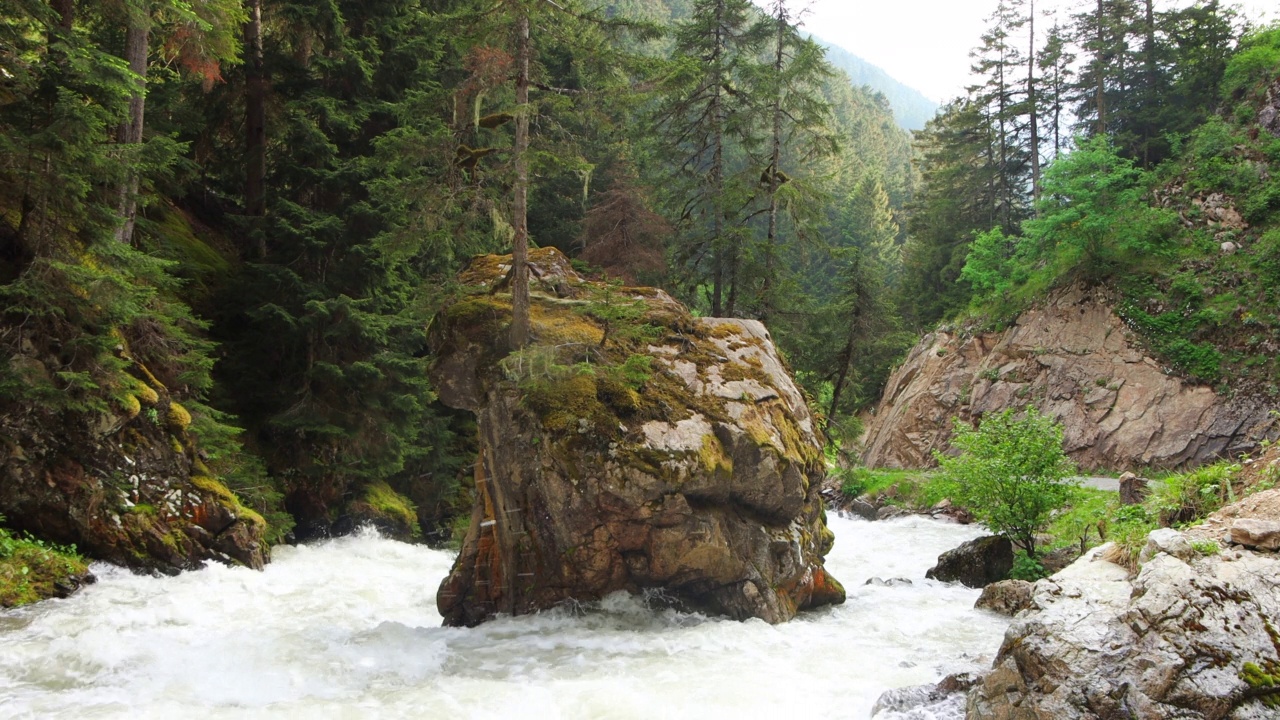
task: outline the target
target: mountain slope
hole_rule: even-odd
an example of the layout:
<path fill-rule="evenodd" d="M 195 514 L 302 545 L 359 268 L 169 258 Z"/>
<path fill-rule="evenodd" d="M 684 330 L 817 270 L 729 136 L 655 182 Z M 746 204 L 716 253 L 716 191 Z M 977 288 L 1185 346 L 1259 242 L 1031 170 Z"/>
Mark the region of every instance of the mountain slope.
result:
<path fill-rule="evenodd" d="M 908 130 L 921 130 L 936 113 L 939 106 L 917 90 L 900 82 L 878 67 L 846 50 L 815 35 L 813 39 L 827 50 L 827 60 L 834 66 L 847 74 L 855 86 L 867 86 L 886 97 L 900 126 Z"/>

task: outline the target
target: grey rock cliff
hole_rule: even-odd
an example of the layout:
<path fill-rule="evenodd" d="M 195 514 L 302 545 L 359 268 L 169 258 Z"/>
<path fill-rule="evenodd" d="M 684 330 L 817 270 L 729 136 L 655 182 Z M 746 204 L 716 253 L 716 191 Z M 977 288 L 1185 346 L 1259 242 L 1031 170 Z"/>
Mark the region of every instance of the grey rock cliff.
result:
<path fill-rule="evenodd" d="M 1168 467 L 1194 466 L 1254 449 L 1259 438 L 1274 437 L 1280 430 L 1271 402 L 1220 397 L 1210 388 L 1189 383 L 1165 371 L 1154 359 L 1146 356 L 1100 290 L 1076 286 L 1057 291 L 1042 305 L 1025 312 L 1004 332 L 962 336 L 940 331 L 926 336 L 889 379 L 882 400 L 867 422 L 864 460 L 869 467 L 914 468 L 934 466 L 933 452 L 948 449 L 952 417 L 968 419 L 1031 403 L 1063 423 L 1066 449 L 1083 469 L 1121 469 L 1152 465 Z"/>

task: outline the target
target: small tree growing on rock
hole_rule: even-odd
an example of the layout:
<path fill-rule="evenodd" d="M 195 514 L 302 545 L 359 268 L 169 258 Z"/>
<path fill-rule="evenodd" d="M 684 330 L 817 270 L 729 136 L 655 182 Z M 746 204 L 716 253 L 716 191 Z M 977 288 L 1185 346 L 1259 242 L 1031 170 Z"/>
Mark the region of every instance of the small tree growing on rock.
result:
<path fill-rule="evenodd" d="M 1062 449 L 1063 428 L 1051 418 L 1040 414 L 1035 408 L 1028 408 L 1022 414 L 1012 409 L 984 419 L 976 429 L 955 418 L 952 446 L 962 451 L 958 457 L 935 455 L 951 488 L 951 500 L 969 509 L 976 519 L 1007 538 L 1031 558 L 1036 558 L 1036 535 L 1046 528 L 1053 512 L 1063 507 L 1072 495 L 1076 484 L 1067 479 L 1075 472 L 1073 464 Z"/>

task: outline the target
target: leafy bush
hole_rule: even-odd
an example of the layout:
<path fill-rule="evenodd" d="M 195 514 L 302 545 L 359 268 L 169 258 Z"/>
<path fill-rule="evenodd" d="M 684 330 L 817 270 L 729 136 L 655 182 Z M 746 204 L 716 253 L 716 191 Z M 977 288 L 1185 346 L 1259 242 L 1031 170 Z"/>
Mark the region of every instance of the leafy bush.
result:
<path fill-rule="evenodd" d="M 985 418 L 976 430 L 956 419 L 952 445 L 962 451 L 958 458 L 936 453 L 953 501 L 970 510 L 976 518 L 994 531 L 1007 537 L 1031 558 L 1036 558 L 1037 535 L 1046 528 L 1054 512 L 1065 506 L 1072 495 L 1074 485 L 1067 479 L 1075 470 L 1062 448 L 1062 427 L 1051 418 L 1042 415 L 1034 408 L 1028 408 L 1020 415 L 1013 409 Z"/>
<path fill-rule="evenodd" d="M 1235 499 L 1233 486 L 1241 467 L 1231 462 L 1221 462 L 1188 472 L 1171 475 L 1156 483 L 1147 502 L 1153 513 L 1157 514 L 1163 526 L 1191 522 L 1200 519 L 1217 510 Z"/>
<path fill-rule="evenodd" d="M 1240 41 L 1238 49 L 1225 69 L 1221 86 L 1223 99 L 1244 99 L 1248 94 L 1256 92 L 1270 80 L 1274 79 L 1280 66 L 1280 26 L 1274 25 L 1249 34 Z"/>
<path fill-rule="evenodd" d="M 1010 579 L 1032 582 L 1048 577 L 1049 573 L 1040 561 L 1020 551 L 1015 554 L 1013 565 L 1009 574 Z"/>

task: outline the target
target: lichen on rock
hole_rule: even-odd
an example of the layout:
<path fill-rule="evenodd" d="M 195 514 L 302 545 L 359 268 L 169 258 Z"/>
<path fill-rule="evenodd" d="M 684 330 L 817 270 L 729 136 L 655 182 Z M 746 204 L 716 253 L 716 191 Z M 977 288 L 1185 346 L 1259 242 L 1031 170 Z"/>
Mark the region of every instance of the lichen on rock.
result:
<path fill-rule="evenodd" d="M 844 591 L 821 564 L 834 539 L 825 524 L 818 488 L 823 472 L 820 445 L 808 406 L 760 322 L 696 318 L 661 290 L 621 287 L 582 279 L 557 250 L 532 251 L 532 345 L 510 354 L 506 341 L 511 305 L 505 290 L 509 259 L 498 256 L 477 257 L 460 276 L 469 291 L 439 314 L 430 332 L 437 358 L 431 374 L 444 403 L 476 413 L 481 437 L 472 522 L 457 562 L 437 595 L 446 624 L 473 625 L 499 614 L 531 613 L 570 600 L 596 600 L 616 591 L 654 592 L 685 609 L 782 623 L 803 609 L 844 601 Z"/>

